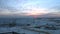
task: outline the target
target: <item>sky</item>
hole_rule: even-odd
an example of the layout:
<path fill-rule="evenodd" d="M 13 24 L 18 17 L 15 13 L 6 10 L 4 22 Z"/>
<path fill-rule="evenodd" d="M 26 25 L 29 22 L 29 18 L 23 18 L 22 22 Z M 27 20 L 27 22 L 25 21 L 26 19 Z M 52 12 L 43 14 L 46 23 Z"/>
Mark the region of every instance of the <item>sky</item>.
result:
<path fill-rule="evenodd" d="M 60 12 L 60 0 L 0 0 L 0 15 L 10 15 L 14 14 L 21 15 L 26 15 L 24 14 L 29 15 L 39 15 L 43 14 L 56 12 Z"/>

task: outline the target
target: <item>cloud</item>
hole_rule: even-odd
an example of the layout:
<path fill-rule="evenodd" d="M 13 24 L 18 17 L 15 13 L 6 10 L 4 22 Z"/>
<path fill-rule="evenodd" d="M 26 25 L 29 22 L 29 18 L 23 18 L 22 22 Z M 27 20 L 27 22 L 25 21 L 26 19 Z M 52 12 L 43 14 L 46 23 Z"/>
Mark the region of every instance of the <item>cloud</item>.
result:
<path fill-rule="evenodd" d="M 59 12 L 60 12 L 60 6 L 57 6 L 52 8 L 54 9 Z"/>
<path fill-rule="evenodd" d="M 27 15 L 27 14 L 41 14 L 41 13 L 50 13 L 51 12 L 52 13 L 52 12 L 59 12 L 60 11 L 60 5 L 59 4 L 60 4 L 60 3 L 58 4 L 58 0 L 57 1 L 56 0 L 0 0 L 0 14 L 4 14 L 4 15 L 20 14 L 23 15 L 26 14 Z M 51 7 L 50 10 L 49 7 Z M 57 3 L 57 4 L 56 3 Z M 59 6 L 58 6 L 59 5 Z M 55 7 L 54 6 L 55 6 Z"/>
<path fill-rule="evenodd" d="M 53 12 L 60 12 L 60 6 L 55 6 L 49 9 L 51 10 L 48 11 Z"/>

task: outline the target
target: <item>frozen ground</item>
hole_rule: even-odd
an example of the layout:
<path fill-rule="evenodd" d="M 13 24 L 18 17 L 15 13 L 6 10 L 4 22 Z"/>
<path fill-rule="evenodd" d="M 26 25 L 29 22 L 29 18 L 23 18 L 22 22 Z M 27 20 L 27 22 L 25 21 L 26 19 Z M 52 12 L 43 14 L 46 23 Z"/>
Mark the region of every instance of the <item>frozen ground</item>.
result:
<path fill-rule="evenodd" d="M 15 27 L 9 28 L 1 27 L 0 29 L 0 33 L 9 32 L 14 32 L 12 31 L 20 33 L 32 34 L 36 34 L 43 33 L 48 34 L 46 33 L 51 34 L 60 34 L 60 30 L 43 30 L 32 28 L 28 28 L 27 26 L 27 28 Z"/>
<path fill-rule="evenodd" d="M 8 25 L 4 27 L 0 27 L 0 33 L 9 32 L 14 32 L 12 31 L 17 32 L 21 34 L 23 33 L 30 34 L 60 34 L 60 23 L 57 23 L 59 21 L 60 22 L 60 19 L 49 19 L 51 20 L 47 19 L 19 19 L 16 21 L 14 19 L 13 21 L 11 20 L 12 23 L 14 21 L 14 24 L 16 22 L 16 26 L 10 27 L 8 27 Z M 0 20 L 1 24 L 5 21 L 5 23 L 9 22 L 10 24 L 10 20 L 6 20 L 2 21 L 4 20 Z M 27 24 L 30 24 L 30 26 L 25 25 Z M 22 23 L 23 26 L 21 26 Z M 19 26 L 19 24 L 20 24 L 20 25 Z M 47 27 L 49 28 L 46 28 Z"/>

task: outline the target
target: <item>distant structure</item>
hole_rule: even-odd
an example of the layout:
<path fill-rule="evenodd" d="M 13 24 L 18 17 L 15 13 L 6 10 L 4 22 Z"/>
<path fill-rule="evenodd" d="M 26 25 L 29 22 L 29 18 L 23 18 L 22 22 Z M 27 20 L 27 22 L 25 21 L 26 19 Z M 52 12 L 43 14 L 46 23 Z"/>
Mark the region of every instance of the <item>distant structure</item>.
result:
<path fill-rule="evenodd" d="M 19 34 L 21 33 L 13 32 L 7 32 L 3 33 L 0 33 L 1 34 Z"/>

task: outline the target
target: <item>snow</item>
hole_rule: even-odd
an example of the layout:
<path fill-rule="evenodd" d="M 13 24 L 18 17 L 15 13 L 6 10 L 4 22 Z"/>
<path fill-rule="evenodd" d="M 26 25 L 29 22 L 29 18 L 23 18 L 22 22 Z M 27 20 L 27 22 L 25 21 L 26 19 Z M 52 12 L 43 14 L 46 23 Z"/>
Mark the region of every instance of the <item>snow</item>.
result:
<path fill-rule="evenodd" d="M 60 24 L 53 21 L 49 21 L 48 19 L 39 19 L 39 20 L 38 19 L 22 19 L 22 20 L 21 19 L 20 20 L 15 21 L 17 25 L 22 24 L 23 26 L 14 26 L 14 27 L 8 27 L 7 25 L 6 27 L 0 27 L 0 33 L 4 33 L 4 32 L 11 32 L 14 31 L 14 32 L 18 32 L 18 33 L 26 33 L 26 34 L 40 34 L 41 33 L 41 34 L 49 33 L 49 34 L 60 34 L 60 26 L 56 26 L 56 25 L 60 25 Z M 32 24 L 30 26 L 26 26 L 26 24 Z M 41 26 L 40 28 L 34 28 L 36 26 L 38 27 L 38 26 Z M 5 22 L 6 23 L 6 22 L 10 22 L 10 20 L 4 20 L 7 21 Z M 54 28 L 55 26 L 56 30 L 51 29 Z M 60 19 L 54 19 L 54 20 L 60 20 Z M 46 28 L 47 25 L 49 28 Z M 2 23 L 3 21 L 1 22 L 1 20 L 0 20 L 1 23 L 4 24 Z M 12 20 L 11 22 L 13 22 Z M 25 25 L 23 25 L 24 23 Z M 50 29 L 49 29 L 50 28 Z"/>

